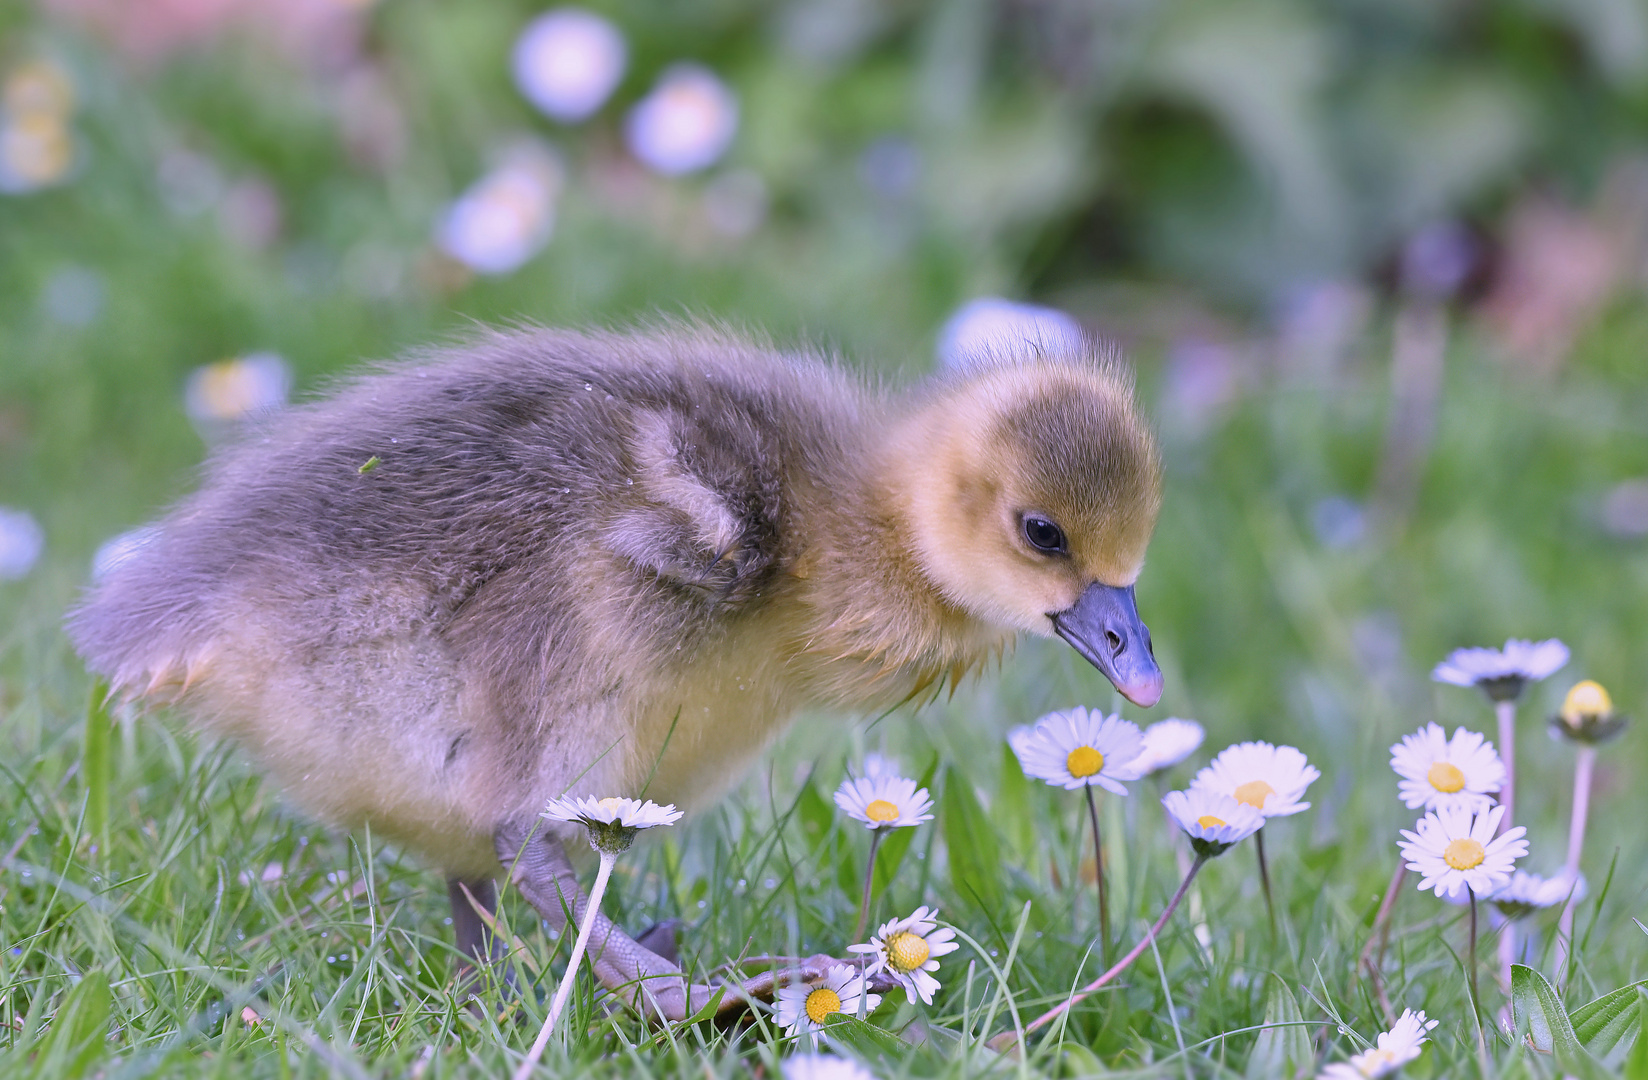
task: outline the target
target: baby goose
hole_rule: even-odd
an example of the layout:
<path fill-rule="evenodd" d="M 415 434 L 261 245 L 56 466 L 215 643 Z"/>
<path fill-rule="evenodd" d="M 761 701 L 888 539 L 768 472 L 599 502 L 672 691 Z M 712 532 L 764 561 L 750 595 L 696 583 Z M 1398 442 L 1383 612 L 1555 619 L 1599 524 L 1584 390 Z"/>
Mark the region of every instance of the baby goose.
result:
<path fill-rule="evenodd" d="M 965 673 L 1024 632 L 1063 637 L 1138 705 L 1154 705 L 1163 686 L 1133 594 L 1160 503 L 1160 461 L 1123 367 L 1103 354 L 997 356 L 898 396 L 881 395 L 821 358 L 776 352 L 720 332 L 677 328 L 635 333 L 493 332 L 470 345 L 365 375 L 326 400 L 288 411 L 211 460 L 201 487 L 160 522 L 156 539 L 97 584 L 68 622 L 87 664 L 125 694 L 179 703 L 206 732 L 240 742 L 310 814 L 345 827 L 365 824 L 427 857 L 448 874 L 461 949 L 484 957 L 493 946 L 475 909 L 492 907 L 500 863 L 552 927 L 582 915 L 584 901 L 561 841 L 537 816 L 547 799 L 563 794 L 639 795 L 692 808 L 717 798 L 805 704 L 882 709 Z M 605 985 L 673 1020 L 696 1012 L 710 993 L 602 918 L 597 974 Z"/>

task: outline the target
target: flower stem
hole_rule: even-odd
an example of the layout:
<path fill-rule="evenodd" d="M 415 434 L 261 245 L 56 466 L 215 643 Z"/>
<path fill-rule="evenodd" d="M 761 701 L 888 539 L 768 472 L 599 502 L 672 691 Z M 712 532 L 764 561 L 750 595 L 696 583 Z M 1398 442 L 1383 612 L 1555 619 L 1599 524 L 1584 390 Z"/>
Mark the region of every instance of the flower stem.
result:
<path fill-rule="evenodd" d="M 527 1056 L 513 1075 L 513 1080 L 526 1080 L 540 1060 L 573 987 L 599 909 L 599 905 L 616 861 L 616 854 L 601 851 L 598 871 L 570 958 L 546 1019 Z"/>
<path fill-rule="evenodd" d="M 1361 953 L 1360 964 L 1368 972 L 1388 1024 L 1394 1026 L 1397 1017 L 1388 1000 L 1382 978 L 1382 963 L 1387 943 L 1395 905 L 1407 872 L 1406 864 L 1399 859 L 1378 911 L 1370 936 Z"/>
<path fill-rule="evenodd" d="M 1477 900 L 1474 891 L 1467 887 L 1470 912 L 1468 961 L 1468 977 L 1473 1016 L 1478 1017 L 1478 1025 L 1480 1028 L 1480 998 L 1478 984 L 1477 940 L 1478 930 Z"/>
<path fill-rule="evenodd" d="M 1266 904 L 1273 947 L 1276 940 L 1277 925 L 1268 868 L 1263 839 L 1263 827 L 1254 834 L 1255 845 L 1263 892 Z"/>
<path fill-rule="evenodd" d="M 883 837 L 883 830 L 878 828 L 872 831 L 871 847 L 868 858 L 864 885 L 859 912 L 852 938 L 855 942 L 861 939 L 868 922 L 875 868 L 878 851 Z"/>
<path fill-rule="evenodd" d="M 1060 1016 L 1092 993 L 1103 987 L 1127 969 L 1155 939 L 1178 906 L 1196 875 L 1207 860 L 1208 856 L 1198 855 L 1182 882 L 1161 915 L 1145 936 L 1118 962 L 1093 981 L 1059 1005 L 1038 1017 L 1024 1028 L 1026 1033 L 1036 1030 Z M 998 1050 L 1005 1050 L 1013 1044 L 1011 1039 L 998 1045 L 999 1037 L 990 1044 Z"/>
<path fill-rule="evenodd" d="M 1495 702 L 1495 710 L 1498 722 L 1499 750 L 1505 769 L 1505 778 L 1498 794 L 1498 802 L 1504 809 L 1497 832 L 1501 834 L 1513 826 L 1515 819 L 1514 804 L 1515 782 L 1515 727 L 1517 703 L 1514 699 Z"/>
<path fill-rule="evenodd" d="M 1565 982 L 1570 954 L 1575 910 L 1573 892 L 1577 890 L 1578 874 L 1588 816 L 1589 799 L 1597 749 L 1592 745 L 1582 744 L 1577 750 L 1572 811 L 1564 873 L 1570 884 L 1570 893 L 1559 921 L 1556 957 L 1556 970 L 1559 986 Z"/>
<path fill-rule="evenodd" d="M 1110 924 L 1108 895 L 1099 820 L 1093 786 L 1089 783 L 1085 788 L 1093 835 L 1098 901 L 1098 935 L 1101 947 L 1101 960 L 1107 966 L 1111 963 L 1109 930 Z"/>

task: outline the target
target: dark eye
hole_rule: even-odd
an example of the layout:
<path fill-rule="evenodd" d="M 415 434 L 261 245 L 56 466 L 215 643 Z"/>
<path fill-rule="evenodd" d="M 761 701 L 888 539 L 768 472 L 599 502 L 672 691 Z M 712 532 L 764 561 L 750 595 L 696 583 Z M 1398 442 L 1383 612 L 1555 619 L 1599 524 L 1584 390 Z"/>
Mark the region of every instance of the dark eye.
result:
<path fill-rule="evenodd" d="M 1066 538 L 1059 526 L 1046 518 L 1033 514 L 1024 516 L 1023 525 L 1025 538 L 1031 546 L 1042 552 L 1050 554 L 1060 554 L 1066 552 Z"/>

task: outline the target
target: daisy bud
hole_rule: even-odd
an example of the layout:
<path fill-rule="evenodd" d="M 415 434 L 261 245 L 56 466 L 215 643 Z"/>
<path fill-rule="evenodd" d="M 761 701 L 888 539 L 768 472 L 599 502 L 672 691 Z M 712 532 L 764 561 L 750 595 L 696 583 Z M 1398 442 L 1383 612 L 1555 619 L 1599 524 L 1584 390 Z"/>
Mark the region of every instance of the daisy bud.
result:
<path fill-rule="evenodd" d="M 1568 693 L 1558 714 L 1550 723 L 1553 733 L 1575 742 L 1593 744 L 1605 741 L 1620 733 L 1626 724 L 1626 718 L 1615 713 L 1611 697 L 1604 687 L 1592 680 L 1584 680 L 1574 685 Z"/>

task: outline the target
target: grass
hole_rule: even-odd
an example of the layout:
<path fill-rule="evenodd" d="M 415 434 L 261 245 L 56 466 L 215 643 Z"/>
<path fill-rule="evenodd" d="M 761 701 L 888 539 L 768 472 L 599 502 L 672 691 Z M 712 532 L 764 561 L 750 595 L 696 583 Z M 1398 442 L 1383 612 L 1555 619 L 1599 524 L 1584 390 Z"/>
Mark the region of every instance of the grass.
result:
<path fill-rule="evenodd" d="M 363 358 L 390 355 L 482 320 L 618 321 L 686 308 L 837 344 L 858 364 L 895 379 L 926 366 L 935 325 L 962 298 L 1016 283 L 1011 244 L 920 227 L 906 240 L 884 234 L 816 146 L 810 193 L 742 247 L 696 249 L 646 216 L 606 209 L 574 163 L 555 242 L 520 274 L 448 292 L 409 280 L 390 297 L 352 289 L 346 253 L 370 241 L 412 267 L 439 203 L 472 176 L 477 147 L 442 143 L 390 183 L 350 171 L 299 86 L 220 55 L 134 91 L 113 74 L 88 79 L 80 125 L 94 164 L 65 189 L 0 202 L 0 504 L 28 507 L 45 525 L 50 549 L 31 577 L 0 585 L 0 1076 L 504 1076 L 532 1037 L 568 942 L 548 939 L 517 896 L 504 899 L 529 992 L 480 1018 L 454 1004 L 445 887 L 416 860 L 366 835 L 337 835 L 292 813 L 232 748 L 199 744 L 172 715 L 93 711 L 94 689 L 58 628 L 98 541 L 145 520 L 184 489 L 204 450 L 179 408 L 181 382 L 194 365 L 255 348 L 281 351 L 307 393 Z M 1197 763 L 1228 742 L 1255 736 L 1299 745 L 1323 771 L 1308 812 L 1267 832 L 1279 914 L 1272 937 L 1248 845 L 1205 868 L 1188 903 L 1126 977 L 1012 1060 L 980 1045 L 1099 973 L 1081 800 L 1026 781 L 1005 752 L 1005 729 L 1067 704 L 1117 705 L 1109 686 L 1059 643 L 1032 642 L 952 698 L 884 718 L 808 717 L 727 801 L 621 860 L 606 910 L 633 931 L 663 917 L 684 919 L 684 959 L 701 972 L 744 954 L 842 952 L 855 915 L 868 838 L 829 803 L 846 761 L 885 748 L 930 780 L 939 816 L 883 857 L 879 918 L 935 903 L 970 943 L 945 959 L 931 1009 L 889 1000 L 871 1020 L 899 1043 L 846 1032 L 838 1043 L 884 1076 L 1292 1076 L 1355 1052 L 1387 1024 L 1355 964 L 1412 815 L 1398 806 L 1385 748 L 1427 720 L 1491 730 L 1492 713 L 1473 693 L 1430 684 L 1428 668 L 1455 645 L 1560 635 L 1576 660 L 1523 705 L 1518 805 L 1539 871 L 1561 865 L 1572 754 L 1539 731 L 1574 678 L 1598 677 L 1628 713 L 1648 702 L 1648 550 L 1598 529 L 1594 510 L 1613 483 L 1648 474 L 1648 380 L 1640 361 L 1648 308 L 1633 299 L 1608 312 L 1558 378 L 1538 383 L 1502 368 L 1467 327 L 1455 338 L 1433 446 L 1410 518 L 1345 547 L 1326 545 L 1312 525 L 1323 499 L 1368 493 L 1378 466 L 1387 404 L 1385 318 L 1328 383 L 1264 372 L 1204 430 L 1175 420 L 1176 377 L 1156 342 L 1138 348 L 1143 398 L 1162 420 L 1168 499 L 1139 594 L 1169 686 L 1158 716 L 1194 716 L 1211 734 Z M 1639 724 L 1609 749 L 1599 769 L 1577 957 L 1560 996 L 1569 1010 L 1648 974 L 1648 846 L 1636 784 L 1648 761 Z M 1464 915 L 1410 889 L 1399 904 L 1385 976 L 1391 1000 L 1442 1020 L 1412 1077 L 1556 1077 L 1559 1064 L 1489 1030 L 1483 1052 L 1465 1000 Z M 771 1076 L 792 1047 L 766 1023 L 657 1032 L 599 1007 L 585 982 L 573 1000 L 571 1045 L 552 1044 L 543 1075 Z M 162 212 L 153 185 L 155 149 L 181 132 L 206 133 L 230 168 L 261 161 L 291 203 L 291 241 L 262 252 L 235 247 L 208 218 Z M 1102 803 L 1119 949 L 1137 941 L 1179 881 L 1174 845 L 1148 783 Z M 467 8 L 409 3 L 382 30 L 416 57 L 446 41 L 506 40 L 512 21 Z M 78 329 L 48 319 L 39 297 L 57 272 L 91 266 L 106 285 L 102 315 Z M 755 158 L 801 169 L 785 123 L 752 124 Z M 1539 964 L 1549 971 L 1554 914 L 1536 922 Z M 1484 959 L 1488 1017 L 1505 1002 Z M 429 100 L 444 93 L 431 60 Z"/>

